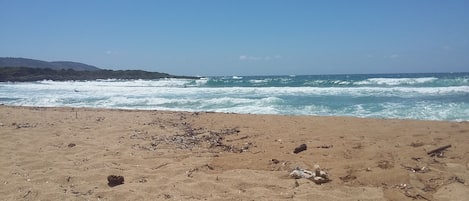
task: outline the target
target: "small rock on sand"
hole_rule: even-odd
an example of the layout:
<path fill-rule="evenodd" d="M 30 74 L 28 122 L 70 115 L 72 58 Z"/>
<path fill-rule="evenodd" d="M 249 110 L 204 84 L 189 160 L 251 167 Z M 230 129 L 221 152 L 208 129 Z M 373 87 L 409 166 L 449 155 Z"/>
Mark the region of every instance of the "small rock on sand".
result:
<path fill-rule="evenodd" d="M 108 184 L 111 188 L 112 187 L 123 184 L 124 182 L 124 177 L 122 176 L 110 175 L 107 177 L 108 183 Z"/>
<path fill-rule="evenodd" d="M 301 144 L 301 145 L 294 149 L 294 153 L 296 154 L 301 152 L 307 149 L 307 145 L 305 144 Z"/>

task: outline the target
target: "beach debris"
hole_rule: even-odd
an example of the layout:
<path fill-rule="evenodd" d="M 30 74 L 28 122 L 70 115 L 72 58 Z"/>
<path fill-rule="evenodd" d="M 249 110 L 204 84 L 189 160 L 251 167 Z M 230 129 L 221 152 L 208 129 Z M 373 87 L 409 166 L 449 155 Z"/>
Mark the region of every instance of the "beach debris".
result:
<path fill-rule="evenodd" d="M 360 143 L 355 144 L 352 148 L 353 149 L 362 149 L 363 147 L 364 146 Z"/>
<path fill-rule="evenodd" d="M 313 167 L 315 167 L 315 169 L 313 181 L 314 182 L 317 184 L 321 184 L 329 182 L 330 180 L 327 172 L 323 170 L 317 164 Z"/>
<path fill-rule="evenodd" d="M 420 162 L 421 159 L 422 161 L 422 158 L 420 157 L 412 157 L 411 159 L 416 161 L 419 162 Z"/>
<path fill-rule="evenodd" d="M 75 147 L 77 145 L 74 143 L 69 143 L 68 146 L 70 148 Z"/>
<path fill-rule="evenodd" d="M 429 185 L 426 185 L 421 189 L 425 192 L 430 192 L 435 191 L 435 187 L 433 187 Z"/>
<path fill-rule="evenodd" d="M 71 189 L 70 192 L 76 196 L 78 197 L 79 196 L 84 196 L 91 195 L 93 194 L 93 190 L 89 190 L 85 192 L 81 192 L 74 189 Z"/>
<path fill-rule="evenodd" d="M 428 168 L 424 166 L 423 167 L 415 166 L 416 167 L 409 166 L 402 164 L 401 165 L 402 167 L 406 169 L 415 173 L 416 172 L 421 173 L 425 173 L 429 171 L 429 168 Z"/>
<path fill-rule="evenodd" d="M 167 193 L 163 194 L 163 195 L 165 199 L 169 199 L 173 197 L 169 194 L 165 194 Z"/>
<path fill-rule="evenodd" d="M 12 126 L 16 126 L 17 129 L 24 128 L 33 128 L 37 126 L 37 124 L 32 124 L 27 122 L 25 123 L 18 123 L 14 122 L 13 124 L 12 122 Z"/>
<path fill-rule="evenodd" d="M 292 177 L 296 179 L 304 178 L 309 179 L 313 177 L 313 172 L 308 170 L 302 169 L 300 167 L 296 167 L 296 169 L 291 172 L 290 175 Z"/>
<path fill-rule="evenodd" d="M 304 178 L 307 179 L 311 180 L 315 183 L 317 184 L 321 184 L 329 182 L 330 180 L 327 172 L 323 170 L 318 166 L 320 165 L 315 165 L 315 170 L 314 172 L 304 169 L 300 169 L 302 168 L 298 167 L 290 173 L 290 176 L 296 179 Z"/>
<path fill-rule="evenodd" d="M 150 151 L 156 151 L 159 144 L 159 142 L 151 142 L 147 145 L 145 145 L 135 144 L 130 147 L 133 149 L 140 149 Z"/>
<path fill-rule="evenodd" d="M 432 200 L 427 198 L 423 195 L 419 193 L 422 193 L 423 192 L 419 190 L 409 184 L 403 183 L 399 184 L 394 186 L 394 187 L 401 190 L 401 191 L 405 196 L 413 199 L 414 200 Z M 426 192 L 425 190 L 424 192 Z"/>
<path fill-rule="evenodd" d="M 198 168 L 191 168 L 190 170 L 186 171 L 187 178 L 188 177 L 192 177 L 192 173 L 197 171 L 200 169 Z"/>
<path fill-rule="evenodd" d="M 224 128 L 216 130 L 211 130 L 200 127 L 195 127 L 187 120 L 188 118 L 184 115 L 179 115 L 175 121 L 162 122 L 161 120 L 155 120 L 148 123 L 144 123 L 144 125 L 159 125 L 161 129 L 167 127 L 164 125 L 160 125 L 163 123 L 167 124 L 178 129 L 174 134 L 164 135 L 160 135 L 152 134 L 144 130 L 136 130 L 130 135 L 130 139 L 135 140 L 140 140 L 151 141 L 148 143 L 143 144 L 140 142 L 135 143 L 131 148 L 134 149 L 142 149 L 150 151 L 155 151 L 161 145 L 167 144 L 172 145 L 179 149 L 187 149 L 191 150 L 195 148 L 206 148 L 214 152 L 219 153 L 220 151 L 238 153 L 251 151 L 252 147 L 257 147 L 253 142 L 245 141 L 250 137 L 247 135 L 237 136 L 242 132 L 238 127 L 229 128 Z M 234 135 L 232 138 L 226 139 L 229 135 Z"/>
<path fill-rule="evenodd" d="M 150 169 L 155 170 L 166 166 L 170 163 L 164 163 L 162 164 L 157 166 L 153 168 Z"/>
<path fill-rule="evenodd" d="M 288 168 L 287 165 L 289 162 L 284 160 L 272 159 L 269 160 L 270 170 L 273 171 L 284 171 L 290 169 L 292 168 Z"/>
<path fill-rule="evenodd" d="M 316 148 L 320 148 L 325 149 L 333 148 L 333 145 L 322 145 L 320 146 L 316 146 Z"/>
<path fill-rule="evenodd" d="M 252 142 L 246 142 L 248 143 L 244 143 L 243 146 L 242 146 L 240 151 L 243 152 L 244 152 L 248 151 L 253 144 Z"/>
<path fill-rule="evenodd" d="M 33 191 L 29 190 L 23 195 L 23 198 L 25 198 Z"/>
<path fill-rule="evenodd" d="M 214 168 L 208 164 L 206 164 L 201 167 L 207 167 L 209 171 L 210 170 L 214 170 Z"/>
<path fill-rule="evenodd" d="M 151 139 L 151 135 L 150 137 L 148 131 L 140 130 L 134 130 L 132 135 L 128 138 L 133 139 L 150 140 Z"/>
<path fill-rule="evenodd" d="M 466 185 L 466 184 L 465 180 L 456 176 L 454 176 L 448 179 L 451 181 L 453 181 L 458 182 L 462 184 Z"/>
<path fill-rule="evenodd" d="M 221 129 L 219 133 L 219 134 L 224 135 L 229 135 L 233 134 L 240 133 L 240 130 L 237 128 L 230 128 L 226 129 Z"/>
<path fill-rule="evenodd" d="M 439 157 L 443 157 L 444 151 L 452 146 L 453 145 L 445 145 L 447 146 L 443 146 L 436 149 L 432 150 L 426 153 L 432 157 L 436 156 Z"/>
<path fill-rule="evenodd" d="M 208 164 L 203 165 L 198 167 L 192 168 L 185 172 L 186 176 L 189 177 L 193 177 L 192 175 L 193 173 L 198 171 L 201 170 L 203 171 L 204 169 L 207 170 L 214 170 L 214 167 L 213 167 Z"/>
<path fill-rule="evenodd" d="M 227 142 L 231 142 L 235 141 L 242 140 L 249 138 L 249 136 L 243 136 L 241 137 L 236 139 L 226 140 Z"/>
<path fill-rule="evenodd" d="M 108 182 L 108 186 L 112 187 L 123 184 L 124 182 L 124 178 L 123 176 L 109 175 L 107 178 Z"/>
<path fill-rule="evenodd" d="M 358 178 L 354 175 L 352 175 L 352 171 L 348 171 L 348 174 L 346 176 L 340 177 L 339 178 L 344 182 L 348 182 L 356 179 Z"/>
<path fill-rule="evenodd" d="M 295 148 L 293 153 L 297 154 L 303 151 L 307 150 L 307 145 L 305 144 L 301 144 L 301 145 Z"/>
<path fill-rule="evenodd" d="M 184 129 L 184 134 L 179 134 L 168 136 L 161 138 L 154 138 L 156 141 L 156 143 L 163 142 L 176 145 L 179 149 L 191 149 L 195 147 L 202 146 L 211 149 L 216 149 L 228 152 L 232 152 L 236 153 L 247 152 L 253 146 L 254 146 L 252 142 L 247 142 L 237 146 L 229 144 L 225 144 L 225 136 L 237 134 L 241 132 L 238 128 L 233 128 L 221 129 L 217 131 L 202 129 L 204 128 L 193 128 L 191 124 L 184 121 L 181 125 L 183 131 Z M 246 136 L 240 138 L 244 139 L 249 138 Z"/>
<path fill-rule="evenodd" d="M 297 180 L 295 180 L 294 187 L 295 188 L 299 187 L 300 186 Z"/>
<path fill-rule="evenodd" d="M 378 167 L 380 167 L 382 169 L 389 169 L 394 167 L 394 166 L 390 161 L 384 160 L 380 160 L 378 163 Z"/>
<path fill-rule="evenodd" d="M 426 200 L 428 201 L 432 199 L 427 198 L 419 193 L 418 193 L 413 190 L 405 190 L 403 194 L 407 197 L 412 198 L 414 200 Z"/>
<path fill-rule="evenodd" d="M 396 188 L 403 190 L 410 189 L 411 187 L 411 186 L 405 183 L 403 183 L 395 185 L 395 189 Z"/>
<path fill-rule="evenodd" d="M 420 147 L 424 145 L 424 143 L 422 142 L 412 142 L 410 145 L 410 146 L 415 147 Z"/>

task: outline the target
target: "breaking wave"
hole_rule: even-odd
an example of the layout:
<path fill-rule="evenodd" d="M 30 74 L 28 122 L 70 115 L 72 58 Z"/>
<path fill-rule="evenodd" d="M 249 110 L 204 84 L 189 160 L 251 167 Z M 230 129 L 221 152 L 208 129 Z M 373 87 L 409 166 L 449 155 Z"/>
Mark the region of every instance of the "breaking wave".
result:
<path fill-rule="evenodd" d="M 37 106 L 55 106 L 161 110 L 207 111 L 264 114 L 307 115 L 338 116 L 348 116 L 382 118 L 415 119 L 460 121 L 469 121 L 469 74 L 424 74 L 422 75 L 348 75 L 306 76 L 265 76 L 243 77 L 210 77 L 197 80 L 185 79 L 137 80 L 115 80 L 77 81 L 52 81 L 48 80 L 36 82 L 12 83 L 0 83 L 0 103 L 10 105 Z"/>

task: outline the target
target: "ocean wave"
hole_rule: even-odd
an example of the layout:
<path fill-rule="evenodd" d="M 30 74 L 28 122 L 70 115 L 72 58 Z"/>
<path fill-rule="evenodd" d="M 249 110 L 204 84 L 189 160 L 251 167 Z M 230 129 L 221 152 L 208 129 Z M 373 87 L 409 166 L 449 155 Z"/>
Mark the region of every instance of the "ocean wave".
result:
<path fill-rule="evenodd" d="M 38 81 L 38 83 L 42 84 L 58 86 L 63 85 L 84 86 L 88 85 L 92 86 L 111 87 L 185 87 L 193 85 L 198 86 L 202 85 L 209 80 L 204 79 L 200 79 L 196 80 L 192 79 L 185 79 L 167 78 L 163 78 L 165 79 L 149 80 L 138 79 L 134 80 L 127 80 L 109 79 L 103 80 L 81 81 L 52 81 L 50 80 Z"/>
<path fill-rule="evenodd" d="M 349 116 L 383 118 L 469 121 L 469 79 L 467 75 L 458 75 L 448 74 L 443 76 L 423 76 L 414 78 L 366 76 L 297 76 L 245 77 L 241 79 L 232 79 L 232 77 L 211 77 L 197 80 L 181 79 L 137 80 L 56 81 L 47 80 L 36 82 L 10 83 L 0 83 L 0 103 L 10 105 L 39 106 L 60 106 L 135 109 L 150 109 L 182 111 L 204 111 L 267 114 L 338 116 Z"/>
<path fill-rule="evenodd" d="M 113 96 L 118 95 L 131 96 L 148 96 L 201 97 L 224 96 L 232 97 L 245 96 L 260 96 L 264 97 L 279 96 L 349 96 L 353 97 L 362 96 L 390 97 L 388 96 L 404 97 L 427 96 L 458 95 L 469 94 L 469 86 L 431 87 L 333 87 L 228 87 L 221 88 L 203 87 L 183 87 L 193 85 L 203 85 L 204 82 L 199 83 L 183 80 L 178 83 L 171 81 L 171 84 L 163 83 L 154 84 L 153 82 L 139 81 L 133 81 L 130 83 L 124 83 L 118 82 L 110 84 L 103 84 L 100 82 L 73 82 L 69 83 L 61 82 L 55 82 L 54 85 L 50 84 L 44 85 L 40 84 L 28 83 L 11 85 L 3 85 L 2 90 L 12 93 L 17 91 L 22 93 L 11 94 L 13 97 L 25 95 L 46 94 L 68 94 L 72 96 L 84 95 L 91 96 Z"/>
<path fill-rule="evenodd" d="M 292 108 L 292 113 L 299 115 L 337 116 L 349 116 L 367 118 L 377 118 L 400 119 L 413 119 L 436 120 L 464 121 L 468 121 L 469 105 L 467 104 L 445 103 L 446 104 L 427 102 L 429 101 L 419 101 L 421 102 L 409 103 L 401 103 L 391 102 L 376 104 L 357 104 L 340 107 L 322 104 L 314 104 L 296 108 Z"/>
<path fill-rule="evenodd" d="M 449 74 L 445 75 L 418 77 L 403 77 L 355 76 L 298 76 L 294 77 L 286 76 L 255 76 L 241 77 L 237 76 L 231 77 L 210 77 L 193 80 L 191 79 L 174 79 L 170 78 L 166 79 L 148 80 L 118 80 L 114 79 L 90 81 L 63 81 L 59 82 L 55 81 L 47 80 L 36 82 L 45 85 L 73 85 L 77 86 L 89 84 L 104 86 L 139 87 L 207 87 L 212 88 L 251 87 L 322 87 L 326 88 L 333 87 L 398 87 L 437 87 L 460 86 L 469 86 L 469 76 L 465 74 L 458 75 Z"/>
<path fill-rule="evenodd" d="M 267 83 L 272 81 L 272 79 L 252 79 L 254 80 L 249 80 L 250 83 L 256 84 L 263 83 Z"/>
<path fill-rule="evenodd" d="M 433 96 L 465 94 L 469 93 L 469 86 L 457 86 L 455 87 L 443 87 L 421 88 L 397 87 L 392 88 L 362 87 L 358 88 L 354 87 L 349 87 L 345 88 L 339 87 L 331 87 L 327 88 L 321 87 L 267 87 L 263 88 L 253 87 L 241 87 L 220 89 L 206 88 L 205 91 L 215 93 L 222 90 L 226 93 L 231 95 L 238 94 L 255 94 L 263 96 L 276 95 L 283 95 L 306 96 L 310 95 L 319 96 L 354 96 L 352 97 L 361 96 L 381 96 L 388 97 L 386 96 L 411 97 L 424 95 Z"/>
<path fill-rule="evenodd" d="M 418 78 L 371 78 L 361 81 L 356 82 L 353 84 L 358 85 L 384 85 L 388 86 L 409 85 L 413 85 L 427 83 L 434 82 L 439 79 L 435 77 L 422 77 Z"/>

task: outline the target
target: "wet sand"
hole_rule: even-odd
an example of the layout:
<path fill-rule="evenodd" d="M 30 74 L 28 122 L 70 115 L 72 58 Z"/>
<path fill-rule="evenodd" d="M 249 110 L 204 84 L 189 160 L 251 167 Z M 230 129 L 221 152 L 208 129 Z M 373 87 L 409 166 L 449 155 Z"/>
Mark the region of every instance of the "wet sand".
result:
<path fill-rule="evenodd" d="M 469 122 L 459 122 L 369 119 L 346 117 L 327 117 L 227 114 L 222 113 L 112 110 L 80 108 L 48 108 L 0 106 L 0 200 L 467 200 L 469 194 Z M 312 170 L 316 164 L 328 173 L 331 181 L 319 185 L 308 179 L 293 179 L 288 174 L 297 167 Z M 110 187 L 107 179 L 109 175 L 124 176 L 124 184 Z M 427 152 L 446 145 L 452 145 L 431 157 Z M 292 152 L 301 144 L 307 144 L 307 149 L 296 154 Z"/>

